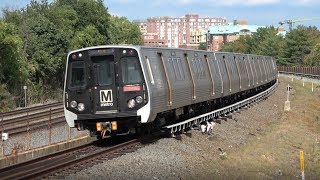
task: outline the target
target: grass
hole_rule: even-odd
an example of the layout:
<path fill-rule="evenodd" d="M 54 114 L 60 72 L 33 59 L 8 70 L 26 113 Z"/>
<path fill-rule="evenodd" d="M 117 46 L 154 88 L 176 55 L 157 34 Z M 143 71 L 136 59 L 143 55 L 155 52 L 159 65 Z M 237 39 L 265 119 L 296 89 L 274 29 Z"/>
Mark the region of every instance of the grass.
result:
<path fill-rule="evenodd" d="M 237 178 L 244 179 L 270 179 L 276 178 L 295 179 L 301 177 L 299 152 L 304 150 L 305 160 L 305 173 L 306 179 L 315 179 L 320 178 L 320 88 L 314 88 L 314 92 L 311 92 L 311 84 L 306 82 L 303 88 L 301 80 L 294 80 L 292 83 L 290 79 L 281 78 L 281 83 L 289 83 L 293 89 L 290 93 L 291 111 L 283 113 L 281 120 L 269 126 L 264 134 L 258 136 L 239 148 L 230 152 L 227 159 L 221 160 L 219 166 L 232 171 L 234 173 L 225 173 L 233 179 Z"/>

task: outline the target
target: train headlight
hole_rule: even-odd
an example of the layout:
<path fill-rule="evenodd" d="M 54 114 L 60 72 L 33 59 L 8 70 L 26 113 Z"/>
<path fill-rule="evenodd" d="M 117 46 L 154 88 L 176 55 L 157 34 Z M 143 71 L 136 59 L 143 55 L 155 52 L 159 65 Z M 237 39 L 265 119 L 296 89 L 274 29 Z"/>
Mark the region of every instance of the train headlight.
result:
<path fill-rule="evenodd" d="M 82 103 L 79 103 L 77 107 L 79 111 L 84 111 L 85 107 L 86 106 Z"/>
<path fill-rule="evenodd" d="M 142 103 L 143 99 L 142 96 L 137 96 L 135 99 L 138 104 Z"/>
<path fill-rule="evenodd" d="M 131 108 L 135 107 L 136 103 L 134 99 L 130 99 L 128 102 L 128 107 Z"/>
<path fill-rule="evenodd" d="M 71 100 L 70 105 L 72 108 L 76 108 L 78 104 L 77 103 L 76 101 L 72 101 Z"/>

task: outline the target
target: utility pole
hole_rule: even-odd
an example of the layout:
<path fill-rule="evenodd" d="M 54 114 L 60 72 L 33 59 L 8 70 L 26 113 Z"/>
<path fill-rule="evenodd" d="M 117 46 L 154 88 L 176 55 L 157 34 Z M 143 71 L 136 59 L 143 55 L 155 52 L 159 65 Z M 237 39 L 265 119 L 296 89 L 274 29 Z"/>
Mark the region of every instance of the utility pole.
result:
<path fill-rule="evenodd" d="M 207 51 L 210 51 L 210 30 L 208 30 L 207 33 L 206 43 L 206 47 Z"/>

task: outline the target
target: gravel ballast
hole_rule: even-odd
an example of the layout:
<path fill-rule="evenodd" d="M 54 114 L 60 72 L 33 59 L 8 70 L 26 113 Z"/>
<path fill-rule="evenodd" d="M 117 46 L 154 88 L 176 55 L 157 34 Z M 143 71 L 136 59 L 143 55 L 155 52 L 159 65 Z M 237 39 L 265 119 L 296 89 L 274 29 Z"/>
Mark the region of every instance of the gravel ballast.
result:
<path fill-rule="evenodd" d="M 227 157 L 229 151 L 234 151 L 239 147 L 248 143 L 251 139 L 256 138 L 265 133 L 265 130 L 268 126 L 281 120 L 281 116 L 283 112 L 284 103 L 286 99 L 286 84 L 280 83 L 271 97 L 263 101 L 240 113 L 234 113 L 233 118 L 216 125 L 212 135 L 203 134 L 197 130 L 193 130 L 191 133 L 183 134 L 176 138 L 163 138 L 136 151 L 111 160 L 109 160 L 66 177 L 66 179 L 211 179 L 214 177 L 220 177 L 222 174 L 219 169 L 214 167 L 218 167 L 220 162 Z"/>

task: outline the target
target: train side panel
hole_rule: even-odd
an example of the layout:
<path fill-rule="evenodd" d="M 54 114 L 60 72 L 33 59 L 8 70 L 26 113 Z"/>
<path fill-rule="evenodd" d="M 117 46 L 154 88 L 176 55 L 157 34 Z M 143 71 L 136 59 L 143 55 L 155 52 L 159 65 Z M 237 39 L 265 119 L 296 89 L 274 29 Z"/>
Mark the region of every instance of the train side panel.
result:
<path fill-rule="evenodd" d="M 156 49 L 146 48 L 142 48 L 142 61 L 146 70 L 145 72 L 147 73 L 146 77 L 148 78 L 147 82 L 148 82 L 150 90 L 150 95 L 149 95 L 151 111 L 150 117 L 148 121 L 153 120 L 158 112 L 165 111 L 167 110 L 168 95 L 167 92 L 168 87 L 165 78 L 165 74 L 162 63 L 159 56 L 158 57 L 157 51 Z"/>
<path fill-rule="evenodd" d="M 164 56 L 163 61 L 164 59 L 165 63 L 168 73 L 169 78 L 169 82 L 171 86 L 171 103 L 172 104 L 168 103 L 170 109 L 173 109 L 181 107 L 192 103 L 192 83 L 188 65 L 184 56 L 184 52 L 182 50 L 172 49 L 173 50 L 168 50 L 163 52 Z"/>
<path fill-rule="evenodd" d="M 251 87 L 255 87 L 258 86 L 258 81 L 259 83 L 258 76 L 254 60 L 254 56 L 252 55 L 248 55 L 248 61 L 251 71 L 253 79 L 253 86 Z"/>
<path fill-rule="evenodd" d="M 236 57 L 235 54 L 231 54 L 231 53 L 228 55 L 227 64 L 230 74 L 231 80 L 231 86 L 232 84 L 231 90 L 231 94 L 233 94 L 241 91 L 240 88 L 240 77 L 238 69 L 238 65 L 236 61 Z"/>
<path fill-rule="evenodd" d="M 267 71 L 267 82 L 270 82 L 272 79 L 271 72 L 272 74 L 271 65 L 270 67 L 271 63 L 270 60 L 268 56 L 264 56 L 265 63 Z"/>
<path fill-rule="evenodd" d="M 230 75 L 226 72 L 228 72 L 227 69 L 225 62 L 226 57 L 228 53 L 216 53 L 216 57 L 218 62 L 219 68 L 222 76 L 223 82 L 223 87 L 222 85 L 223 93 L 222 91 L 223 95 L 224 96 L 229 95 L 230 93 Z"/>
<path fill-rule="evenodd" d="M 192 104 L 211 100 L 257 87 L 265 83 L 267 79 L 273 80 L 276 73 L 273 65 L 274 61 L 271 57 L 261 57 L 253 55 L 249 55 L 225 53 L 215 53 L 202 51 L 198 51 L 174 49 L 145 48 L 142 48 L 142 59 L 146 74 L 146 78 L 149 84 L 150 92 L 151 113 L 149 122 L 153 121 L 158 113 L 162 113 L 171 110 Z"/>
<path fill-rule="evenodd" d="M 241 80 L 241 91 L 244 91 L 249 89 L 250 87 L 250 75 L 246 65 L 245 58 L 245 56 L 241 54 L 237 54 L 236 57 L 237 55 L 237 61 L 239 65 L 240 74 Z"/>
<path fill-rule="evenodd" d="M 163 112 L 185 106 L 194 103 L 192 99 L 192 83 L 191 76 L 187 62 L 187 61 L 184 55 L 184 51 L 176 49 L 155 49 L 145 48 L 143 51 L 145 64 L 146 63 L 148 67 L 150 63 L 150 69 L 148 72 L 148 76 L 153 76 L 153 84 L 150 80 L 150 87 L 152 92 L 153 92 L 150 98 L 151 102 L 152 115 L 149 121 L 153 121 L 157 113 Z"/>
<path fill-rule="evenodd" d="M 213 99 L 212 94 L 212 80 L 211 80 L 207 62 L 206 61 L 205 56 L 208 56 L 207 52 L 201 51 L 194 51 L 194 53 L 191 53 L 187 54 L 191 56 L 192 57 L 188 60 L 190 61 L 191 59 L 192 69 L 194 77 L 196 92 L 195 102 L 201 102 L 206 101 L 210 99 Z"/>
<path fill-rule="evenodd" d="M 222 76 L 221 71 L 219 66 L 219 62 L 216 58 L 216 54 L 214 53 L 210 53 L 210 56 L 208 56 L 209 65 L 211 72 L 214 83 L 214 97 L 216 97 L 217 98 L 222 96 L 223 94 L 223 74 Z"/>
<path fill-rule="evenodd" d="M 248 55 L 244 55 L 244 60 L 246 68 L 248 72 L 249 83 L 248 87 L 250 87 L 247 89 L 253 88 L 255 84 L 255 78 L 252 68 L 250 60 L 250 56 Z"/>

